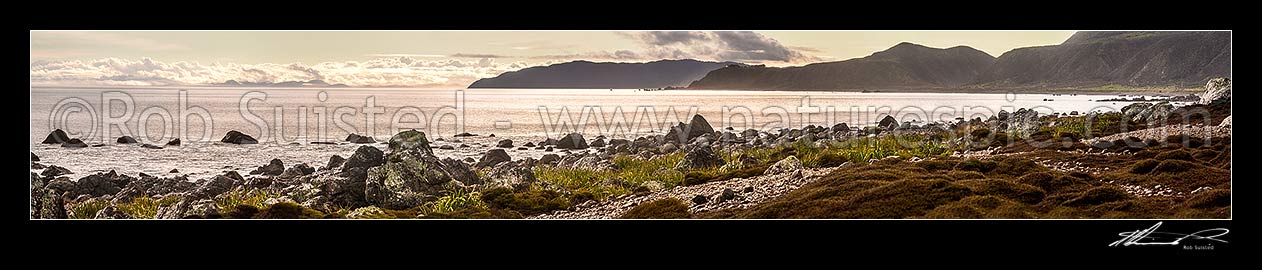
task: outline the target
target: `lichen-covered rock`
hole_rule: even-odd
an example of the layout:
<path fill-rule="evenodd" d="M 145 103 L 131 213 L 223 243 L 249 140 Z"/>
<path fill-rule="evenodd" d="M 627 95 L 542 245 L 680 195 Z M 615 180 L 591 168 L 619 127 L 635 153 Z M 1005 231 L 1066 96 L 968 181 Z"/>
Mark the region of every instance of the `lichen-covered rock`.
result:
<path fill-rule="evenodd" d="M 795 156 L 789 156 L 774 164 L 767 169 L 763 174 L 774 174 L 800 172 L 804 167 L 801 161 Z"/>
<path fill-rule="evenodd" d="M 457 188 L 463 188 L 462 184 L 445 171 L 442 161 L 432 155 L 412 151 L 391 153 L 390 161 L 381 166 L 369 169 L 365 187 L 365 197 L 368 202 L 389 209 L 405 209 L 417 206 L 437 198 L 442 192 Z"/>
<path fill-rule="evenodd" d="M 1228 78 L 1216 78 L 1208 81 L 1205 87 L 1206 91 L 1198 96 L 1200 99 L 1199 104 L 1209 104 L 1226 102 L 1230 102 L 1231 98 L 1231 80 Z"/>
<path fill-rule="evenodd" d="M 531 184 L 537 181 L 532 171 L 527 167 L 518 165 L 511 163 L 501 163 L 490 170 L 487 174 L 487 184 L 491 187 L 507 187 L 519 192 L 528 190 Z"/>
<path fill-rule="evenodd" d="M 710 147 L 694 147 L 692 150 L 688 151 L 682 159 L 676 164 L 675 169 L 683 171 L 695 169 L 718 167 L 722 166 L 727 163 L 723 159 L 716 155 Z"/>
<path fill-rule="evenodd" d="M 415 150 L 423 153 L 432 154 L 429 141 L 424 133 L 413 129 L 413 130 L 404 131 L 392 136 L 389 142 L 389 150 L 397 152 L 402 151 Z"/>

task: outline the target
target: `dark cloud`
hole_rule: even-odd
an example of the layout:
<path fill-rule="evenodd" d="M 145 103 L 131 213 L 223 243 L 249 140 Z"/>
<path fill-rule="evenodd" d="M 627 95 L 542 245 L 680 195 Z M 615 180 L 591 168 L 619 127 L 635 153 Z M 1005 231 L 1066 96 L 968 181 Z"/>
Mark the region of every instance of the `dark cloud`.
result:
<path fill-rule="evenodd" d="M 674 59 L 687 58 L 727 61 L 762 62 L 813 62 L 821 59 L 802 52 L 819 52 L 815 49 L 785 46 L 776 40 L 752 31 L 647 31 L 642 32 L 618 33 L 624 36 L 637 40 L 645 47 L 644 54 L 649 57 Z"/>

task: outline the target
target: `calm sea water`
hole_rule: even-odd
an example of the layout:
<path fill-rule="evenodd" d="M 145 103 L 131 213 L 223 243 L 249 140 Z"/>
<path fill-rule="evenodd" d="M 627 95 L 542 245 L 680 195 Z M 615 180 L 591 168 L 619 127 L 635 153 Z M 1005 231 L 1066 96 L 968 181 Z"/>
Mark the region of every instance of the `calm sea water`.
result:
<path fill-rule="evenodd" d="M 31 88 L 30 139 L 32 151 L 42 159 L 41 163 L 66 167 L 79 174 L 112 170 L 128 173 L 142 172 L 165 176 L 173 168 L 184 174 L 205 175 L 231 169 L 245 171 L 278 157 L 288 166 L 299 163 L 321 166 L 333 155 L 348 156 L 358 145 L 312 145 L 311 141 L 340 141 L 350 133 L 370 135 L 382 142 L 397 130 L 414 129 L 425 131 L 432 139 L 443 138 L 433 146 L 466 144 L 470 147 L 436 151 L 441 156 L 476 157 L 502 139 L 513 139 L 516 146 L 573 131 L 583 132 L 589 139 L 594 136 L 629 137 L 658 134 L 676 122 L 687 122 L 693 112 L 704 115 L 715 128 L 729 127 L 767 130 L 844 122 L 854 125 L 870 125 L 887 113 L 906 121 L 927 121 L 990 116 L 1002 109 L 1033 108 L 1043 113 L 1062 112 L 1114 111 L 1130 103 L 1093 101 L 1117 96 L 1017 94 L 886 93 L 770 91 L 640 91 L 629 89 L 496 89 L 446 90 L 357 88 L 349 89 L 219 88 Z M 52 129 L 59 128 L 91 144 L 100 143 L 106 146 L 75 149 L 39 144 Z M 128 134 L 143 142 L 161 145 L 173 138 L 182 138 L 184 146 L 153 149 L 114 144 L 115 138 Z M 262 140 L 259 145 L 226 145 L 215 143 L 229 130 L 238 130 Z M 545 152 L 533 150 L 509 150 L 514 157 L 541 156 Z M 451 137 L 459 131 L 497 137 Z"/>

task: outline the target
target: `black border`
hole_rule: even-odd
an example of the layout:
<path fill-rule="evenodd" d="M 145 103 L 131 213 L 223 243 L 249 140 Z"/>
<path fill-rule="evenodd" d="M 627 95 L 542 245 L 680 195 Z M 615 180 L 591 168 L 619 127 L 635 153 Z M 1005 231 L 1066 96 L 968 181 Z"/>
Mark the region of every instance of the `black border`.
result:
<path fill-rule="evenodd" d="M 102 221 L 27 220 L 20 232 L 32 239 L 21 241 L 28 250 L 48 256 L 66 256 L 59 251 L 77 245 L 110 245 L 104 251 L 133 252 L 177 252 L 190 259 L 200 251 L 221 251 L 222 246 L 305 253 L 306 259 L 335 260 L 318 256 L 323 250 L 341 254 L 372 254 L 364 247 L 397 247 L 414 252 L 436 249 L 496 256 L 502 253 L 563 252 L 566 257 L 587 253 L 602 254 L 613 260 L 689 257 L 694 253 L 755 251 L 776 254 L 832 254 L 803 260 L 863 259 L 851 257 L 852 252 L 906 255 L 960 252 L 979 258 L 1005 252 L 1056 260 L 1064 253 L 1106 255 L 1120 254 L 1210 256 L 1234 253 L 1234 226 L 1232 220 L 767 220 L 609 221 L 585 220 L 549 221 L 523 220 L 497 221 L 405 220 L 383 221 Z M 29 30 L 79 29 L 154 30 L 357 30 L 476 30 L 650 30 L 700 29 L 711 30 L 970 30 L 1150 29 L 1155 30 L 1231 30 L 1237 17 L 1229 7 L 1194 7 L 1177 10 L 1156 10 L 1157 2 L 1113 8 L 1104 4 L 1045 3 L 1041 6 L 1015 6 L 991 2 L 992 9 L 978 9 L 972 6 L 918 7 L 933 14 L 908 10 L 917 3 L 878 3 L 874 6 L 835 6 L 829 3 L 735 2 L 692 9 L 663 4 L 633 3 L 627 5 L 649 6 L 643 10 L 603 7 L 595 13 L 554 7 L 565 4 L 537 2 L 509 5 L 488 2 L 479 7 L 395 8 L 372 4 L 338 3 L 269 9 L 204 2 L 171 11 L 110 3 L 33 7 L 24 23 Z M 1183 232 L 1225 227 L 1233 232 L 1222 238 L 1233 243 L 1218 246 L 1215 251 L 1188 251 L 1175 247 L 1108 247 L 1120 232 L 1142 229 L 1164 221 L 1162 231 Z M 742 260 L 794 259 L 798 257 L 749 257 Z M 613 3 L 580 3 L 581 5 L 606 6 Z M 406 261 L 424 262 L 423 255 Z M 101 247 L 78 252 L 102 252 Z M 457 246 L 476 250 L 454 251 Z M 57 10 L 42 16 L 40 10 Z"/>

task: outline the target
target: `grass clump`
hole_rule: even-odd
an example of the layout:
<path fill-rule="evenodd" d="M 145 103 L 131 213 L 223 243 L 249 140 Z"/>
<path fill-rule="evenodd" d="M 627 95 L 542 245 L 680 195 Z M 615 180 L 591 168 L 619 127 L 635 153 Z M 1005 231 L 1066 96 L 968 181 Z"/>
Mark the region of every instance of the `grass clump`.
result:
<path fill-rule="evenodd" d="M 139 196 L 126 203 L 122 203 L 116 206 L 121 211 L 134 218 L 141 219 L 153 219 L 160 207 L 172 205 L 178 202 L 180 198 L 177 196 L 170 196 L 155 200 L 154 198 L 146 196 Z"/>
<path fill-rule="evenodd" d="M 921 218 L 950 219 L 978 219 L 982 218 L 999 219 L 1024 219 L 1036 217 L 1037 213 L 1034 209 L 1026 205 L 996 196 L 972 196 L 940 206 L 930 211 Z"/>
<path fill-rule="evenodd" d="M 619 216 L 620 219 L 680 219 L 691 218 L 691 214 L 688 211 L 688 206 L 683 201 L 676 198 L 665 198 L 638 205 Z"/>
<path fill-rule="evenodd" d="M 969 158 L 957 164 L 954 168 L 955 170 L 964 171 L 973 171 L 983 173 L 987 173 L 996 168 L 998 164 L 992 161 L 983 161 L 976 159 Z"/>
<path fill-rule="evenodd" d="M 261 209 L 265 207 L 264 204 L 268 198 L 276 197 L 276 194 L 259 189 L 233 189 L 221 195 L 215 199 L 215 203 L 218 209 L 235 209 L 241 205 L 248 205 L 253 207 L 256 209 Z"/>
<path fill-rule="evenodd" d="M 571 206 L 570 201 L 560 193 L 552 190 L 534 189 L 524 192 L 515 193 L 510 189 L 501 187 L 483 191 L 481 198 L 491 208 L 507 210 L 511 210 L 518 213 L 523 216 L 528 216 L 547 213 L 558 210 L 567 209 Z"/>
<path fill-rule="evenodd" d="M 1223 207 L 1229 207 L 1231 203 L 1231 190 L 1215 189 L 1200 192 L 1194 195 L 1185 202 L 1184 205 L 1189 208 L 1196 208 L 1201 209 Z"/>
<path fill-rule="evenodd" d="M 981 195 L 992 195 L 1028 204 L 1036 204 L 1042 201 L 1045 195 L 1044 191 L 1037 187 L 1005 180 L 989 179 L 981 180 L 966 180 L 955 182 L 971 189 L 974 194 Z"/>
<path fill-rule="evenodd" d="M 1131 166 L 1129 172 L 1133 174 L 1146 174 L 1150 172 L 1159 165 L 1160 161 L 1153 159 L 1145 159 L 1138 162 Z"/>
<path fill-rule="evenodd" d="M 1167 151 L 1156 155 L 1155 158 L 1159 160 L 1174 160 L 1195 161 L 1192 154 L 1182 149 L 1178 149 L 1176 150 Z"/>
<path fill-rule="evenodd" d="M 110 202 L 106 200 L 94 199 L 90 199 L 83 202 L 73 204 L 70 209 L 69 219 L 93 219 L 98 211 L 110 206 Z"/>
<path fill-rule="evenodd" d="M 1132 198 L 1133 196 L 1116 187 L 1110 186 L 1102 186 L 1087 190 L 1075 198 L 1065 202 L 1064 205 L 1071 206 L 1097 205 L 1110 202 L 1120 201 Z"/>

